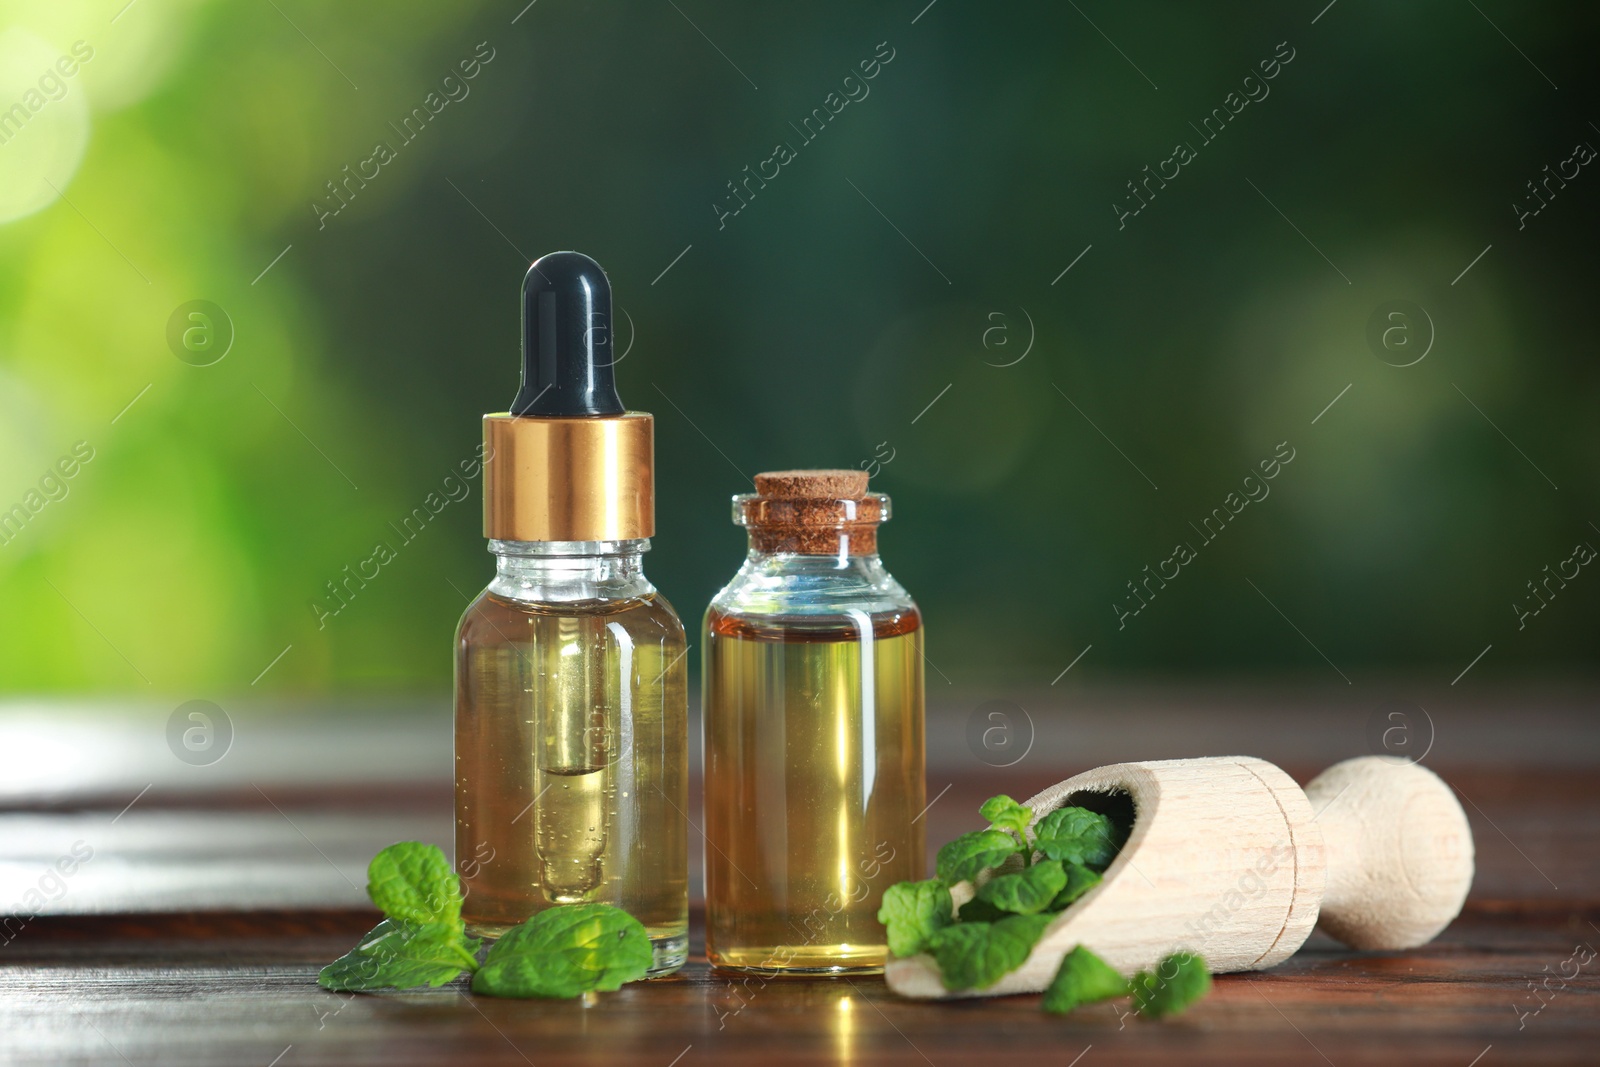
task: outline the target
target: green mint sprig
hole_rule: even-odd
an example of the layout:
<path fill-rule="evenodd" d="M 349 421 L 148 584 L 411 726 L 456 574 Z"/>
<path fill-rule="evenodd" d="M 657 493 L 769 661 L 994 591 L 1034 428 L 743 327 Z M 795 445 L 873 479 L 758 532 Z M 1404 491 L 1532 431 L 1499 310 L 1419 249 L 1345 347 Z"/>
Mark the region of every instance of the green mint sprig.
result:
<path fill-rule="evenodd" d="M 317 984 L 334 991 L 367 992 L 441 986 L 470 972 L 474 992 L 511 997 L 575 997 L 590 991 L 614 991 L 626 982 L 642 978 L 652 962 L 651 944 L 643 925 L 620 909 L 604 904 L 564 905 L 542 911 L 495 942 L 481 966 L 477 958 L 483 942 L 467 935 L 461 913 L 463 899 L 459 880 L 441 849 L 418 842 L 403 842 L 381 850 L 368 866 L 368 895 L 388 917 L 364 937 L 350 952 L 320 970 Z"/>
<path fill-rule="evenodd" d="M 462 898 L 458 878 L 440 848 L 418 842 L 403 842 L 382 850 L 369 862 L 367 894 L 388 917 L 360 940 L 349 953 L 320 970 L 317 983 L 330 990 L 360 992 L 442 985 L 457 978 L 465 970 L 476 970 L 480 942 L 467 936 L 460 913 Z"/>
<path fill-rule="evenodd" d="M 950 990 L 985 990 L 1022 965 L 1056 917 L 1100 883 L 1131 830 L 1103 814 L 1080 807 L 1064 807 L 1035 820 L 1031 809 L 1002 794 L 989 799 L 979 808 L 990 828 L 966 833 L 945 844 L 936 855 L 936 878 L 890 886 L 877 916 L 885 926 L 890 953 L 898 959 L 925 952 L 937 963 L 943 985 Z M 1082 1005 L 1133 994 L 1139 1015 L 1155 1018 L 1180 1012 L 1211 987 L 1204 960 L 1189 952 L 1164 958 L 1154 972 L 1140 972 L 1130 981 L 1081 944 L 1066 954 L 1041 1003 L 1046 1011 L 1061 1013 Z M 956 913 L 950 889 L 966 881 L 978 883 L 973 896 Z"/>

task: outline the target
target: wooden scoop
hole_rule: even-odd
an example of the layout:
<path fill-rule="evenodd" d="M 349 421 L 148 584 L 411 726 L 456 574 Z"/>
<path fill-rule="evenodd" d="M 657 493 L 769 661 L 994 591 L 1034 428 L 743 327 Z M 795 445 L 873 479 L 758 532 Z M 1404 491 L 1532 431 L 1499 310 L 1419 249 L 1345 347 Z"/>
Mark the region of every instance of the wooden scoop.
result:
<path fill-rule="evenodd" d="M 946 991 L 934 960 L 926 954 L 889 961 L 884 974 L 890 989 L 903 996 L 925 998 L 989 996 L 1042 991 L 1053 979 L 1065 954 L 1080 943 L 1127 977 L 1180 950 L 1197 952 L 1216 973 L 1269 968 L 1296 952 L 1319 921 L 1326 933 L 1358 949 L 1404 949 L 1427 943 L 1460 912 L 1474 873 L 1474 850 L 1467 819 L 1450 788 L 1431 771 L 1395 756 L 1350 759 L 1326 770 L 1303 790 L 1282 770 L 1258 758 L 1226 757 L 1119 764 L 1092 770 L 1046 789 L 1028 801 L 1035 821 L 1059 807 L 1077 805 L 1132 820 L 1131 834 L 1099 883 L 1054 920 L 1023 965 L 985 990 Z M 971 882 L 952 889 L 957 908 L 974 895 Z"/>

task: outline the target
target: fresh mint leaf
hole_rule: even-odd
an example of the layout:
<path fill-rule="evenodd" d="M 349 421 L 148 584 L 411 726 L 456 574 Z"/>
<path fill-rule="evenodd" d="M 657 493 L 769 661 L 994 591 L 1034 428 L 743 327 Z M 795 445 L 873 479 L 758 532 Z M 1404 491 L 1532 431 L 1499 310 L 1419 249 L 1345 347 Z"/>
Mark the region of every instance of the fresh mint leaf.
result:
<path fill-rule="evenodd" d="M 436 846 L 415 842 L 402 842 L 383 849 L 370 862 L 368 872 L 368 892 L 371 899 L 389 918 L 412 924 L 441 923 L 458 931 L 462 929 L 461 916 L 462 897 L 459 881 L 443 851 Z"/>
<path fill-rule="evenodd" d="M 1079 1006 L 1127 995 L 1130 985 L 1119 973 L 1091 951 L 1080 945 L 1064 956 L 1059 970 L 1043 995 L 1042 1006 L 1045 1011 L 1055 1013 L 1066 1013 Z"/>
<path fill-rule="evenodd" d="M 1079 807 L 1064 807 L 1050 813 L 1039 820 L 1035 827 L 1034 848 L 1048 858 L 1078 863 L 1097 871 L 1104 871 L 1120 847 L 1111 821 L 1107 816 Z"/>
<path fill-rule="evenodd" d="M 1060 861 L 1050 860 L 1039 863 L 1020 872 L 994 877 L 978 889 L 976 898 L 1006 912 L 1024 915 L 1036 914 L 1050 906 L 1053 900 L 1067 885 L 1068 877 Z"/>
<path fill-rule="evenodd" d="M 992 829 L 971 832 L 960 836 L 944 845 L 938 852 L 936 866 L 937 879 L 950 886 L 971 879 L 981 870 L 997 866 L 1020 850 L 1017 840 L 1007 833 Z"/>
<path fill-rule="evenodd" d="M 476 953 L 481 943 L 465 936 L 457 929 L 445 924 L 414 924 L 386 919 L 362 938 L 352 950 L 320 971 L 317 983 L 327 989 L 339 991 L 370 991 L 386 989 L 404 989 L 424 985 L 435 987 L 453 980 L 465 970 L 476 969 Z"/>
<path fill-rule="evenodd" d="M 980 815 L 992 823 L 992 829 L 1016 833 L 1019 840 L 1025 840 L 1025 832 L 1033 817 L 1033 810 L 1005 795 L 997 795 L 984 802 L 980 809 Z"/>
<path fill-rule="evenodd" d="M 955 990 L 987 988 L 1022 964 L 1054 917 L 1050 915 L 1015 915 L 992 923 L 962 922 L 937 930 L 928 941 L 928 948 L 939 964 L 942 982 L 947 989 Z"/>
<path fill-rule="evenodd" d="M 938 880 L 899 882 L 885 891 L 877 918 L 886 927 L 889 950 L 897 957 L 907 957 L 922 951 L 933 932 L 952 923 L 953 902 L 948 888 Z"/>
<path fill-rule="evenodd" d="M 1182 952 L 1165 957 L 1154 971 L 1140 971 L 1130 982 L 1136 1009 L 1140 1015 L 1159 1018 L 1179 1013 L 1206 994 L 1213 984 L 1203 958 L 1192 953 Z"/>
<path fill-rule="evenodd" d="M 472 983 L 473 991 L 497 996 L 567 998 L 591 991 L 614 991 L 625 983 L 644 977 L 653 959 L 649 937 L 641 922 L 619 909 L 605 904 L 580 904 L 549 908 L 508 932 L 493 945 Z"/>
<path fill-rule="evenodd" d="M 1062 864 L 1067 879 L 1064 887 L 1051 902 L 1047 910 L 1058 911 L 1065 908 L 1102 881 L 1102 875 L 1080 864 L 1064 860 Z"/>

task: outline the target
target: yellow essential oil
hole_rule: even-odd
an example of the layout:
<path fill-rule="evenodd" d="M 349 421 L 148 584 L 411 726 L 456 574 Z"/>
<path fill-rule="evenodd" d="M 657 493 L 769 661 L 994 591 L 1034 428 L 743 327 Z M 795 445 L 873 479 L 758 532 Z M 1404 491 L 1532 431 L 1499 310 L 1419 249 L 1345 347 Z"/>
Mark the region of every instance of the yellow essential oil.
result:
<path fill-rule="evenodd" d="M 885 887 L 924 875 L 923 838 L 912 826 L 924 805 L 923 680 L 920 619 L 915 611 L 882 613 L 860 627 L 855 619 L 752 619 L 713 611 L 707 617 L 706 833 L 718 846 L 707 851 L 708 939 L 708 956 L 716 965 L 757 970 L 864 972 L 881 969 L 887 957 L 883 928 L 876 916 Z"/>

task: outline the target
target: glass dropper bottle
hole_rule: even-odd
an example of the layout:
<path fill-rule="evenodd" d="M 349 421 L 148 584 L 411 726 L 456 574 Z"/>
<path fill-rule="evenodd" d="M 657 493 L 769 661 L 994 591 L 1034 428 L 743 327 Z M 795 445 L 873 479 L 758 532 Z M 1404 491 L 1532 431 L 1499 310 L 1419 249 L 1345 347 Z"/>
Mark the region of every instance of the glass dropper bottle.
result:
<path fill-rule="evenodd" d="M 496 577 L 460 620 L 455 659 L 456 855 L 466 897 L 462 915 L 474 936 L 496 937 L 547 907 L 575 903 L 611 903 L 642 921 L 654 944 L 652 975 L 668 974 L 683 964 L 687 949 L 687 719 L 685 632 L 675 612 L 644 575 L 641 562 L 653 532 L 653 416 L 625 410 L 613 384 L 610 283 L 594 259 L 561 251 L 535 261 L 523 282 L 523 384 L 509 412 L 484 416 L 484 531 L 496 560 Z"/>

